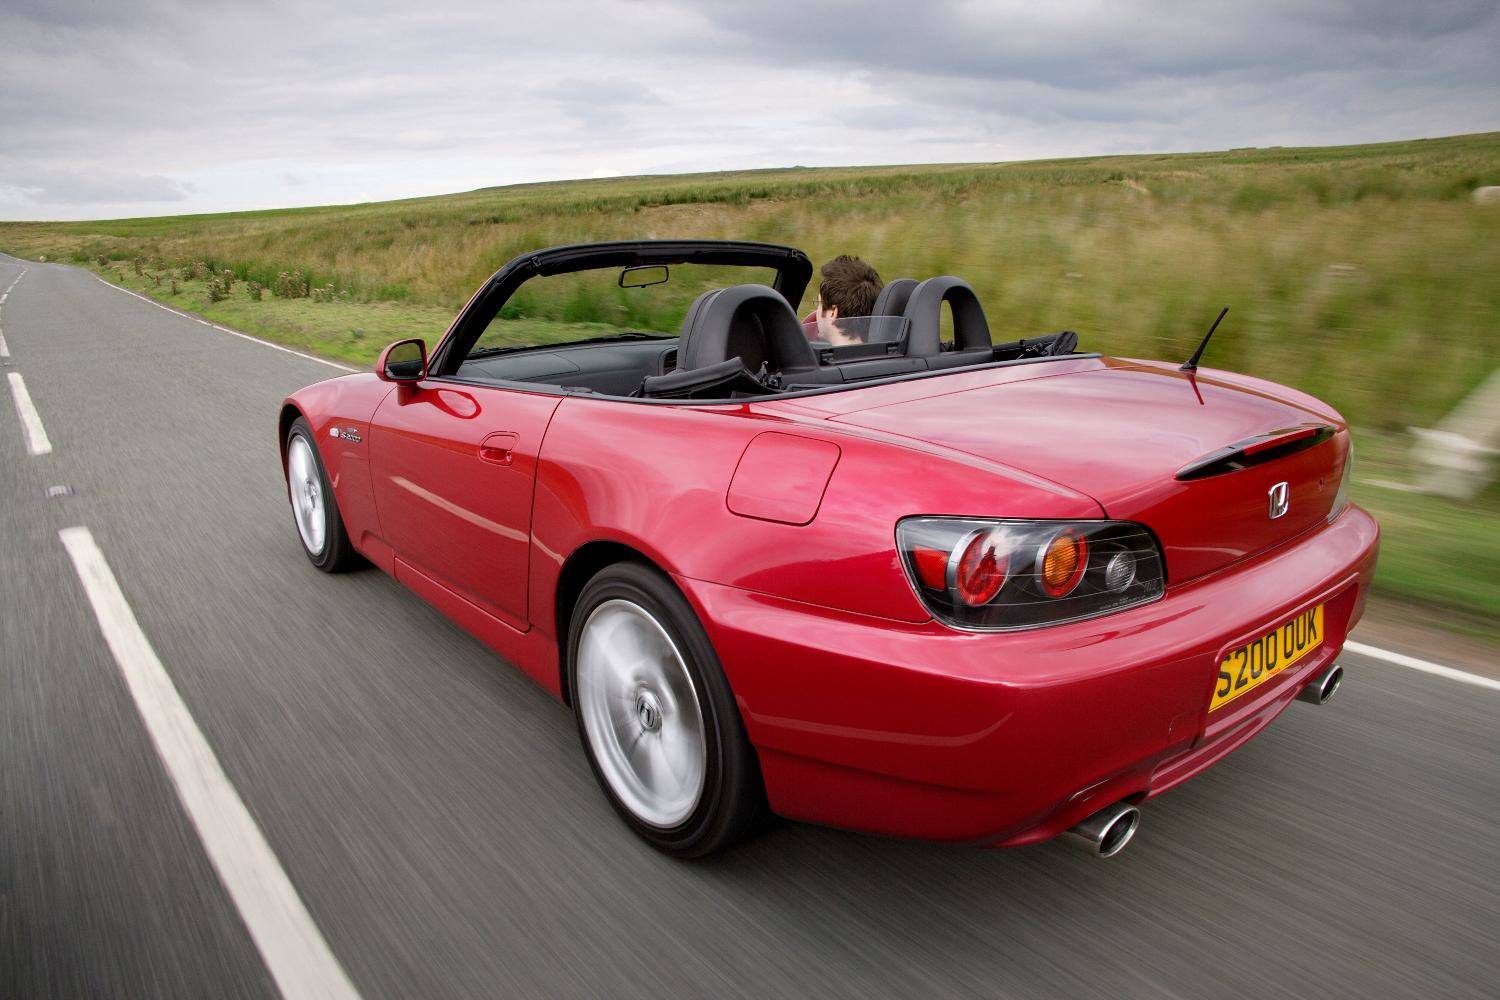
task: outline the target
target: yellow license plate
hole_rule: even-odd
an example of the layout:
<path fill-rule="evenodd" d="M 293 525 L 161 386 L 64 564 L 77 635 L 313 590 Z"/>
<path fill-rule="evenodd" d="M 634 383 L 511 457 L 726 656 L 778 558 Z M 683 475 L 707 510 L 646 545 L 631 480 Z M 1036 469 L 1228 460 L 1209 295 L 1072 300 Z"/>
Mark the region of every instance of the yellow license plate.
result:
<path fill-rule="evenodd" d="M 1323 639 L 1324 607 L 1320 605 L 1297 616 L 1280 627 L 1229 653 L 1221 662 L 1213 697 L 1209 708 L 1210 712 L 1263 684 L 1273 676 L 1284 671 L 1321 645 Z"/>

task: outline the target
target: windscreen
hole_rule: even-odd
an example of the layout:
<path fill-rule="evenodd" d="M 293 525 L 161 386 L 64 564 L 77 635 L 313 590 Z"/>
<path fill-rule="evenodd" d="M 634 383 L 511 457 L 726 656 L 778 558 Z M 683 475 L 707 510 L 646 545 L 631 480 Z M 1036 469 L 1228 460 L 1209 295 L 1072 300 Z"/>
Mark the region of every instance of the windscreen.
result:
<path fill-rule="evenodd" d="M 470 356 L 491 349 L 566 343 L 623 333 L 678 335 L 684 316 L 694 300 L 706 290 L 748 283 L 772 286 L 778 273 L 772 268 L 684 263 L 649 268 L 609 268 L 535 277 L 525 282 L 505 303 L 470 350 Z"/>

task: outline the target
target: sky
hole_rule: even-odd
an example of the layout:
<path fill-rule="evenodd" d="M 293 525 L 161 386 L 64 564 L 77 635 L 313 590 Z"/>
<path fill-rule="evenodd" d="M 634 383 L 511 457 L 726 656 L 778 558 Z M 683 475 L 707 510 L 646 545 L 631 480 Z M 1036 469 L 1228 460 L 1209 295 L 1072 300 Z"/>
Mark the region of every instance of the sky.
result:
<path fill-rule="evenodd" d="M 1500 129 L 1500 0 L 1205 0 L 1170 2 L 1055 0 L 882 3 L 804 0 L 596 0 L 513 3 L 180 3 L 175 0 L 0 0 L 0 220 L 113 218 L 381 200 L 540 180 L 766 167 L 993 161 L 1096 154 L 1368 142 Z"/>

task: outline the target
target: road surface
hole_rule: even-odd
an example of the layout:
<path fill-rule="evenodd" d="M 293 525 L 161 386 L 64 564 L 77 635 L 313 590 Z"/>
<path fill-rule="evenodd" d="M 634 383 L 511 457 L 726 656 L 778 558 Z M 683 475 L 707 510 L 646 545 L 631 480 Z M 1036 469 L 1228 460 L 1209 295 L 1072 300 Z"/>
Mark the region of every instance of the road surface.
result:
<path fill-rule="evenodd" d="M 85 526 L 156 657 L 244 809 L 347 983 L 365 997 L 545 996 L 1362 997 L 1495 997 L 1500 971 L 1500 692 L 1350 654 L 1344 690 L 1327 708 L 1295 705 L 1265 733 L 1206 775 L 1147 805 L 1141 834 L 1122 856 L 1102 863 L 1056 843 L 1006 853 L 945 848 L 784 823 L 722 859 L 684 865 L 651 852 L 618 823 L 589 775 L 567 710 L 376 570 L 330 578 L 310 568 L 296 540 L 275 449 L 276 405 L 288 391 L 337 373 L 327 365 L 228 334 L 135 298 L 78 269 L 0 259 L 0 290 L 26 271 L 0 306 L 7 397 L 0 415 L 0 996 L 251 997 L 310 992 L 272 974 L 245 900 L 227 890 L 205 840 L 223 817 L 191 813 L 154 744 L 60 531 Z M 30 405 L 16 402 L 18 373 Z"/>

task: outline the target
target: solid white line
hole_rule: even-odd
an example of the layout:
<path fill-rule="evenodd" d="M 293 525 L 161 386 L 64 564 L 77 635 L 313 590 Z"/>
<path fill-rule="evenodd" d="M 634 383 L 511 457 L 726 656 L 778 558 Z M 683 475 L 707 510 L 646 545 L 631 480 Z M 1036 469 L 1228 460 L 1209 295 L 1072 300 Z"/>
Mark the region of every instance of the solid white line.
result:
<path fill-rule="evenodd" d="M 358 998 L 357 992 L 314 923 L 262 833 L 226 775 L 140 627 L 102 553 L 87 527 L 72 527 L 58 533 L 71 558 L 106 641 L 122 673 L 147 730 L 208 855 L 283 996 L 290 998 Z"/>
<path fill-rule="evenodd" d="M 1344 648 L 1351 652 L 1456 681 L 1494 690 L 1500 690 L 1500 680 L 1472 673 L 1350 640 L 1345 642 Z"/>
<path fill-rule="evenodd" d="M 2 331 L 0 331 L 0 358 L 9 358 L 10 354 L 7 343 L 5 339 Z"/>
<path fill-rule="evenodd" d="M 52 447 L 39 414 L 27 390 L 22 376 L 16 372 L 7 373 L 17 412 L 24 429 L 30 454 L 34 456 L 46 455 L 52 451 Z"/>
<path fill-rule="evenodd" d="M 189 319 L 233 336 L 307 360 L 323 364 L 347 372 L 355 372 L 359 370 L 354 368 L 280 345 L 195 317 L 153 300 L 148 297 L 114 284 L 99 276 L 93 276 L 108 287 L 124 293 L 156 307 L 185 319 Z"/>

